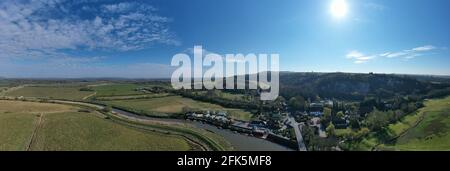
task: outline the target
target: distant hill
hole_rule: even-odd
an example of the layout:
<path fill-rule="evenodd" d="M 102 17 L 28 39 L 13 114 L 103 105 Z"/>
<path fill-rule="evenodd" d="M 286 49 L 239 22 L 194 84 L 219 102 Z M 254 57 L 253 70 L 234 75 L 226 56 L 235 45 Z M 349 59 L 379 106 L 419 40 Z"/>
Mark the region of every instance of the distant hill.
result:
<path fill-rule="evenodd" d="M 420 81 L 424 81 L 438 83 L 450 83 L 450 76 L 446 76 L 430 75 L 405 75 L 403 76 L 408 76 L 416 79 Z"/>
<path fill-rule="evenodd" d="M 413 95 L 424 96 L 435 90 L 447 89 L 450 85 L 446 82 L 437 82 L 436 79 L 431 80 L 423 79 L 429 77 L 424 77 L 420 80 L 415 76 L 402 75 L 384 74 L 366 74 L 344 73 L 303 73 L 281 72 L 280 75 L 280 92 L 283 97 L 288 98 L 296 96 L 302 96 L 307 98 L 314 99 L 318 96 L 321 98 L 348 100 L 361 100 L 368 96 L 372 96 L 384 99 L 391 98 L 398 95 Z M 446 80 L 444 78 L 439 79 Z"/>

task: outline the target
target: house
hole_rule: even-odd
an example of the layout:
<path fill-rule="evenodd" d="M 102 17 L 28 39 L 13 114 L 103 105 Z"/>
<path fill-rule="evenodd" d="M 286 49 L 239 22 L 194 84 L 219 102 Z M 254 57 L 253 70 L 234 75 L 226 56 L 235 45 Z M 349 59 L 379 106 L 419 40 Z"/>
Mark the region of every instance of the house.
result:
<path fill-rule="evenodd" d="M 346 129 L 348 127 L 349 123 L 349 121 L 344 119 L 333 119 L 332 122 L 336 129 Z"/>
<path fill-rule="evenodd" d="M 216 115 L 221 116 L 227 117 L 226 116 L 228 115 L 226 111 L 219 111 L 219 113 L 218 111 Z"/>
<path fill-rule="evenodd" d="M 310 109 L 310 115 L 315 116 L 319 116 L 323 115 L 324 105 L 323 103 L 311 103 L 310 106 L 309 111 Z"/>
<path fill-rule="evenodd" d="M 237 122 L 233 123 L 230 127 L 230 129 L 240 132 L 248 133 L 252 133 L 253 129 L 254 128 L 250 127 L 248 123 L 244 122 Z"/>
<path fill-rule="evenodd" d="M 269 115 L 272 120 L 278 121 L 282 119 L 283 118 L 281 114 L 282 113 L 272 113 Z"/>
<path fill-rule="evenodd" d="M 265 128 L 267 125 L 268 124 L 264 121 L 251 121 L 249 124 L 250 127 Z"/>

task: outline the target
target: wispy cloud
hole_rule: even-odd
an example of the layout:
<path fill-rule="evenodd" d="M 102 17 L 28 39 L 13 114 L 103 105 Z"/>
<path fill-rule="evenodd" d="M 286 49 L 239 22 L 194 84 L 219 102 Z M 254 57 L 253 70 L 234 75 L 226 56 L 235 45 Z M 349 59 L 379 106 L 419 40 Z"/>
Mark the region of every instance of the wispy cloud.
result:
<path fill-rule="evenodd" d="M 58 0 L 44 1 L 33 0 L 29 1 L 0 1 L 0 57 L 27 58 L 45 57 L 49 55 L 54 56 L 60 56 L 67 59 L 71 56 L 62 51 L 72 49 L 90 51 L 94 50 L 111 51 L 126 51 L 143 49 L 156 43 L 169 44 L 179 44 L 174 35 L 169 29 L 167 25 L 171 19 L 157 15 L 157 9 L 150 5 L 146 4 L 138 4 L 134 2 L 113 2 L 103 0 L 93 1 L 80 1 Z"/>
<path fill-rule="evenodd" d="M 382 54 L 385 55 L 386 55 L 386 56 L 384 57 L 393 58 L 404 56 L 408 54 L 406 51 L 401 51 L 403 52 L 388 53 L 386 54 L 388 55 L 385 54 L 387 53 Z"/>
<path fill-rule="evenodd" d="M 423 51 L 428 51 L 436 49 L 437 48 L 431 45 L 427 45 L 425 46 L 418 47 L 411 49 L 414 51 L 420 52 Z"/>
<path fill-rule="evenodd" d="M 417 47 L 410 49 L 409 49 L 393 52 L 386 52 L 370 55 L 366 55 L 358 51 L 354 50 L 347 53 L 346 58 L 349 59 L 354 60 L 354 63 L 357 64 L 367 63 L 368 61 L 373 59 L 382 57 L 387 58 L 402 58 L 407 60 L 412 59 L 416 57 L 421 56 L 430 51 L 436 50 L 439 49 L 434 46 L 430 45 L 426 45 L 424 46 Z"/>
<path fill-rule="evenodd" d="M 354 63 L 358 64 L 365 63 L 369 60 L 373 59 L 376 57 L 374 56 L 367 56 L 362 53 L 358 51 L 355 50 L 350 52 L 346 55 L 346 58 L 355 60 Z"/>

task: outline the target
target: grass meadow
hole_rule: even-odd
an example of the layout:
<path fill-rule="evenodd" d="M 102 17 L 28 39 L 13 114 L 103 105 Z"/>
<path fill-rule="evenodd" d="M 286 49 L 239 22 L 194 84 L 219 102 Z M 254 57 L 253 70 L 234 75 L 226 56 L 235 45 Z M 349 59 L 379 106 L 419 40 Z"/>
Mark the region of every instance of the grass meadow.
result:
<path fill-rule="evenodd" d="M 146 150 L 153 151 L 157 150 L 170 151 L 180 151 L 193 150 L 193 144 L 183 137 L 138 129 L 116 123 L 95 111 L 89 112 L 80 112 L 78 107 L 66 105 L 33 102 L 11 101 L 0 100 L 0 151 L 7 151 L 42 150 L 51 151 L 60 150 L 64 151 L 71 150 Z"/>

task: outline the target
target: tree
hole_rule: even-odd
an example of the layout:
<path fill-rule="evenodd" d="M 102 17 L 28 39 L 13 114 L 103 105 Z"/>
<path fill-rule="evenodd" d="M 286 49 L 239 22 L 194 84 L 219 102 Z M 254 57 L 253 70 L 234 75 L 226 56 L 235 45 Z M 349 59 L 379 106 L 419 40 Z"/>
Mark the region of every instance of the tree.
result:
<path fill-rule="evenodd" d="M 370 130 L 375 131 L 380 131 L 381 129 L 389 124 L 389 121 L 388 114 L 384 112 L 380 111 L 375 108 L 371 113 L 369 113 L 366 119 L 366 123 Z"/>
<path fill-rule="evenodd" d="M 330 136 L 334 137 L 336 135 L 335 132 L 335 127 L 333 123 L 330 123 L 326 129 L 327 135 Z"/>
<path fill-rule="evenodd" d="M 360 127 L 360 123 L 357 117 L 351 115 L 349 120 L 350 122 L 349 124 L 352 129 L 359 129 Z"/>
<path fill-rule="evenodd" d="M 344 114 L 342 111 L 339 111 L 336 115 L 337 118 L 342 119 L 343 119 L 345 115 Z"/>
<path fill-rule="evenodd" d="M 305 108 L 305 99 L 301 96 L 298 96 L 290 98 L 289 103 L 288 101 L 288 105 L 292 108 L 290 109 L 297 110 L 304 110 Z"/>
<path fill-rule="evenodd" d="M 321 122 L 325 125 L 327 125 L 330 121 L 331 123 L 332 117 L 332 113 L 330 108 L 325 107 L 323 111 L 323 116 L 321 120 Z"/>
<path fill-rule="evenodd" d="M 352 141 L 357 141 L 355 142 L 362 140 L 363 137 L 370 133 L 370 130 L 369 129 L 364 127 L 357 131 L 353 131 L 349 134 L 346 135 L 346 139 Z"/>

